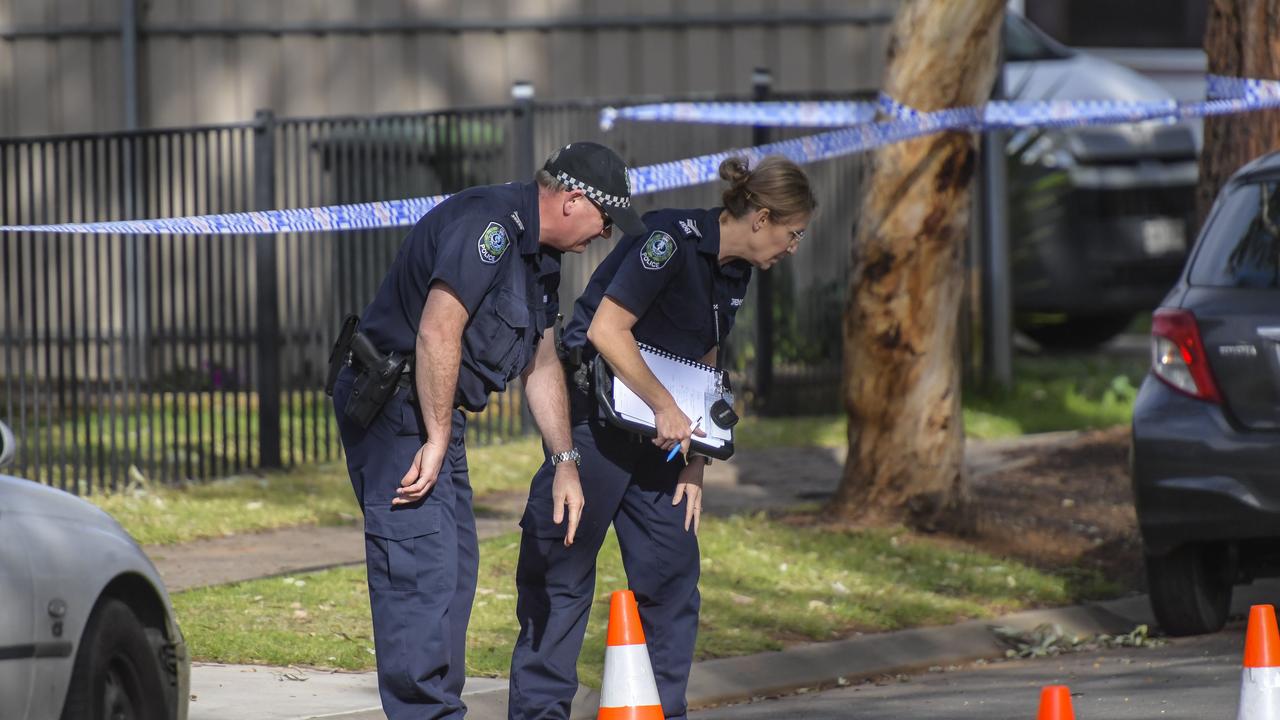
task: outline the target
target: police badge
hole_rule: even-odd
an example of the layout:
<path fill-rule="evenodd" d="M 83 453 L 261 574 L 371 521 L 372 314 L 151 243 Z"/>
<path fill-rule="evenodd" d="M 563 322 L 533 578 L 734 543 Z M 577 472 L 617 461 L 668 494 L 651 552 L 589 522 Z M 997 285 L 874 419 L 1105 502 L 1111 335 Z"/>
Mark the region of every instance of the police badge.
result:
<path fill-rule="evenodd" d="M 664 267 L 674 255 L 676 250 L 676 243 L 670 235 L 661 231 L 654 231 L 645 242 L 641 251 L 641 262 L 644 268 L 651 270 L 658 270 Z"/>
<path fill-rule="evenodd" d="M 509 239 L 503 227 L 495 222 L 490 222 L 478 239 L 478 252 L 483 263 L 490 264 L 496 264 L 509 246 Z"/>

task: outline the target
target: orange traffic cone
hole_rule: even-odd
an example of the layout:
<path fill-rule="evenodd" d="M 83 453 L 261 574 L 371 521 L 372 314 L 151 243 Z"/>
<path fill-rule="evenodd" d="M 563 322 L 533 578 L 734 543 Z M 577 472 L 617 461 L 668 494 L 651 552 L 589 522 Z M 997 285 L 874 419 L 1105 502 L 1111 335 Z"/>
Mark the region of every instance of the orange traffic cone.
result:
<path fill-rule="evenodd" d="M 613 592 L 611 603 L 601 697 L 598 720 L 663 720 L 664 716 L 634 596 L 630 590 Z"/>
<path fill-rule="evenodd" d="M 1280 639 L 1274 607 L 1270 605 L 1255 605 L 1251 607 L 1244 655 L 1240 705 L 1237 720 L 1269 720 L 1280 717 Z"/>
<path fill-rule="evenodd" d="M 1062 685 L 1045 686 L 1042 690 L 1037 720 L 1076 720 L 1071 701 L 1069 687 Z"/>

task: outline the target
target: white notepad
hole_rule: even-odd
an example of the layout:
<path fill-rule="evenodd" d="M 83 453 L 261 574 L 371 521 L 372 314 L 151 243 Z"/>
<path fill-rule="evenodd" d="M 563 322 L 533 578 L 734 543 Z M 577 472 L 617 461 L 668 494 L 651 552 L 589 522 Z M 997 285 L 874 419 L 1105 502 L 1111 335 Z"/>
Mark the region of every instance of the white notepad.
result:
<path fill-rule="evenodd" d="M 733 440 L 731 429 L 721 428 L 710 421 L 710 406 L 719 396 L 721 371 L 699 362 L 682 358 L 640 343 L 640 354 L 654 375 L 671 394 L 683 413 L 693 422 L 702 417 L 700 428 L 708 435 L 704 438 L 694 437 L 695 443 L 718 448 Z M 613 384 L 613 402 L 615 411 L 626 419 L 655 427 L 655 417 L 648 405 L 617 376 Z"/>

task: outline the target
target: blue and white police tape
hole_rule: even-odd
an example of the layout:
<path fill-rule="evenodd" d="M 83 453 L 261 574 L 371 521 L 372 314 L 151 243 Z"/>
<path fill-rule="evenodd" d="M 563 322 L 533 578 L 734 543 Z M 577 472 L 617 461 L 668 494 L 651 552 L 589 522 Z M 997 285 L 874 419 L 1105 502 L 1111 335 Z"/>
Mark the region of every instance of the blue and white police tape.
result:
<path fill-rule="evenodd" d="M 241 235 L 332 231 L 410 226 L 448 196 L 429 197 L 349 205 L 208 215 L 158 219 L 17 226 L 0 226 L 0 232 L 65 233 L 76 234 L 132 234 Z M 897 138 L 904 139 L 912 132 L 919 134 L 930 132 L 910 123 L 899 123 L 902 127 L 886 128 L 873 124 L 749 148 L 739 149 L 632 169 L 629 177 L 634 196 L 710 182 L 718 178 L 719 163 L 730 156 L 745 156 L 752 165 L 769 154 L 782 154 L 799 163 L 813 162 L 862 151 Z"/>
<path fill-rule="evenodd" d="M 1251 99 L 1272 98 L 1280 96 L 1280 81 L 1230 77 L 1215 75 L 1207 75 L 1207 98 L 1212 99 L 1236 99 L 1240 98 Z"/>
<path fill-rule="evenodd" d="M 696 185 L 717 180 L 719 164 L 730 156 L 745 156 L 752 165 L 770 154 L 781 154 L 802 165 L 875 149 L 889 144 L 948 130 L 974 131 L 1039 127 L 1063 128 L 1160 120 L 1172 121 L 1280 107 L 1280 81 L 1209 76 L 1210 100 L 1195 102 L 1155 101 L 1126 102 L 1109 100 L 1024 102 L 1012 101 L 991 102 L 983 106 L 923 112 L 882 96 L 876 104 L 852 103 L 841 111 L 823 104 L 823 117 L 865 118 L 878 110 L 890 119 L 857 121 L 840 129 L 814 135 L 636 168 L 629 172 L 634 195 L 638 195 Z M 239 235 L 331 231 L 411 226 L 446 196 L 336 206 L 144 220 L 17 226 L 0 226 L 0 232 L 27 232 L 101 234 L 228 234 Z M 779 109 L 773 106 L 751 113 L 722 102 L 716 110 L 721 121 L 743 119 L 742 124 L 756 125 Z"/>
<path fill-rule="evenodd" d="M 877 110 L 890 119 L 914 120 L 937 127 L 951 127 L 953 113 L 982 119 L 973 129 L 1016 129 L 1034 127 L 1065 128 L 1166 119 L 1173 120 L 1219 114 L 1234 106 L 1244 110 L 1274 107 L 1269 103 L 1280 96 L 1280 81 L 1228 77 L 1209 75 L 1207 101 L 1179 102 L 1172 100 L 1135 101 L 1097 100 L 999 101 L 976 107 L 951 109 L 930 113 L 911 108 L 882 93 L 876 102 L 842 101 L 779 103 L 766 102 L 676 103 L 651 104 L 601 110 L 601 129 L 609 130 L 618 120 L 788 127 L 847 127 L 874 121 Z M 1220 106 L 1214 100 L 1245 100 L 1248 104 Z"/>
<path fill-rule="evenodd" d="M 822 102 L 790 102 L 768 101 L 750 103 L 716 102 L 648 104 L 618 108 L 606 108 L 601 111 L 600 126 L 602 130 L 610 130 L 619 119 L 632 121 L 734 124 L 775 127 L 845 127 L 874 120 L 878 104 L 871 102 L 826 101 Z"/>
<path fill-rule="evenodd" d="M 0 226 L 2 232 L 21 232 L 136 235 L 143 234 L 238 235 L 333 231 L 395 227 L 412 225 L 447 196 L 435 196 L 422 198 L 309 208 L 246 212 L 156 219 L 21 226 Z"/>
<path fill-rule="evenodd" d="M 794 114 L 779 116 L 780 108 L 763 108 L 757 103 L 674 103 L 602 110 L 600 127 L 607 130 L 620 119 L 638 122 L 666 122 L 783 127 L 849 127 L 874 122 L 878 110 L 887 119 L 910 120 L 937 127 L 949 125 L 949 118 L 957 115 L 971 118 L 975 122 L 994 122 L 1002 127 L 1025 127 L 1037 125 L 1093 124 L 1111 117 L 1126 122 L 1127 118 L 1148 119 L 1175 115 L 1177 103 L 1173 101 L 1131 102 L 1098 100 L 1080 101 L 1012 101 L 992 102 L 987 105 L 930 112 L 916 110 L 882 94 L 876 103 L 856 102 L 794 103 L 798 109 Z"/>

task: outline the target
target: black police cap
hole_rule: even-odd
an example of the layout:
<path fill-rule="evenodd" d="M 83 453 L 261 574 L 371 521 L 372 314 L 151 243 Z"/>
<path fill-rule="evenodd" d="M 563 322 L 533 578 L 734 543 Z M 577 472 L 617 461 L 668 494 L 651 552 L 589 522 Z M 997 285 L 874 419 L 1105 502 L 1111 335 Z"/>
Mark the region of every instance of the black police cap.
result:
<path fill-rule="evenodd" d="M 543 167 L 548 173 L 569 187 L 582 190 L 589 198 L 603 209 L 617 226 L 627 235 L 638 235 L 647 231 L 631 204 L 631 192 L 627 165 L 617 154 L 607 147 L 593 142 L 574 142 L 552 153 Z"/>

